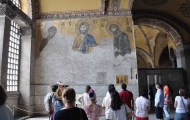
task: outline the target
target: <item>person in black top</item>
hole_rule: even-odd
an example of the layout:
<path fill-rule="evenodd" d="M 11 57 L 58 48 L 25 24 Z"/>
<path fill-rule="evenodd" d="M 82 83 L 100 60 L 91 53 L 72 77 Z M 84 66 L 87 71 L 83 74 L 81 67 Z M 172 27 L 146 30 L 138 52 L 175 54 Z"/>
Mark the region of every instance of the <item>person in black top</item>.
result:
<path fill-rule="evenodd" d="M 73 88 L 69 88 L 69 87 L 65 89 L 64 89 L 62 93 L 62 100 L 65 106 L 64 108 L 63 108 L 55 114 L 54 120 L 88 120 L 87 116 L 84 110 L 80 108 L 75 107 L 75 100 L 76 94 L 74 89 Z"/>

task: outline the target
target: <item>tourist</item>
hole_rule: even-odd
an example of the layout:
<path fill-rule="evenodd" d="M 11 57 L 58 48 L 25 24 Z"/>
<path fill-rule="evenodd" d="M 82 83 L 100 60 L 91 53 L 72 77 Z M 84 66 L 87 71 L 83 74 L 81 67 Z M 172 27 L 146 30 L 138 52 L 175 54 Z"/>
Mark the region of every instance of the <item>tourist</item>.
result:
<path fill-rule="evenodd" d="M 136 120 L 148 120 L 149 118 L 148 117 L 148 113 L 150 110 L 150 102 L 147 98 L 148 94 L 148 91 L 146 89 L 142 89 L 140 92 L 141 96 L 137 98 L 135 104 L 136 102 Z"/>
<path fill-rule="evenodd" d="M 0 85 L 0 119 L 3 120 L 14 120 L 14 118 L 13 114 L 11 110 L 8 106 L 5 105 L 6 99 L 7 101 L 7 96 L 5 91 L 3 87 Z"/>
<path fill-rule="evenodd" d="M 190 104 L 190 99 L 188 98 L 187 98 L 185 89 L 184 88 L 180 88 L 179 91 L 179 96 L 176 96 L 174 106 L 176 109 L 175 113 L 175 117 L 174 120 L 189 120 L 189 116 L 188 116 L 185 114 L 189 112 Z"/>
<path fill-rule="evenodd" d="M 74 89 L 69 87 L 68 87 L 64 89 L 62 93 L 62 100 L 65 106 L 64 108 L 63 108 L 55 114 L 55 120 L 88 120 L 87 116 L 84 110 L 80 108 L 75 107 L 75 100 L 76 94 Z"/>
<path fill-rule="evenodd" d="M 127 90 L 127 85 L 126 84 L 122 84 L 121 86 L 122 90 L 119 94 L 123 102 L 129 106 L 129 108 L 133 110 L 134 106 L 134 101 L 132 92 Z"/>
<path fill-rule="evenodd" d="M 56 113 L 61 110 L 64 106 L 63 102 L 62 101 L 62 93 L 64 89 L 64 85 L 62 83 L 58 82 L 57 83 L 58 87 L 56 91 L 54 96 L 52 98 L 52 106 L 54 111 L 53 112 L 53 118 L 54 118 Z"/>
<path fill-rule="evenodd" d="M 110 113 L 112 116 L 111 120 L 127 120 L 126 114 L 129 113 L 131 113 L 131 109 L 124 103 L 123 102 L 120 97 L 118 92 L 116 91 L 115 91 L 111 93 L 111 103 L 110 108 L 111 106 L 110 111 Z"/>
<path fill-rule="evenodd" d="M 163 91 L 164 89 L 164 108 L 163 108 L 166 118 L 166 119 L 170 119 L 171 118 L 170 113 L 170 106 L 172 103 L 172 97 L 168 86 L 166 85 L 165 84 Z"/>
<path fill-rule="evenodd" d="M 111 97 L 111 93 L 116 90 L 115 89 L 115 88 L 113 84 L 110 84 L 108 87 L 108 93 L 107 91 L 106 95 L 103 100 L 102 107 L 105 111 L 105 116 L 106 120 L 110 120 L 112 117 L 112 115 L 110 113 Z"/>
<path fill-rule="evenodd" d="M 44 102 L 45 108 L 49 115 L 49 119 L 52 120 L 53 118 L 53 110 L 51 106 L 52 106 L 52 99 L 55 94 L 56 91 L 58 87 L 57 83 L 56 85 L 52 85 L 51 88 L 52 88 L 52 92 L 48 93 L 44 98 Z"/>
<path fill-rule="evenodd" d="M 96 104 L 97 100 L 96 102 L 96 94 L 94 90 L 92 89 L 90 89 L 89 94 L 89 98 L 90 100 L 89 105 L 85 105 L 84 108 L 85 111 L 87 115 L 89 120 L 98 120 L 101 115 L 102 111 L 102 107 L 100 105 Z"/>
<path fill-rule="evenodd" d="M 83 95 L 79 97 L 77 101 L 79 101 L 81 104 L 82 109 L 85 105 L 89 105 L 89 96 L 88 92 L 89 92 L 91 88 L 88 84 L 85 89 L 85 93 L 83 94 L 81 94 Z"/>
<path fill-rule="evenodd" d="M 155 97 L 155 106 L 156 118 L 159 120 L 163 120 L 163 114 L 164 100 L 164 94 L 162 88 L 161 90 L 161 85 L 160 84 L 156 84 L 155 87 L 157 90 Z"/>

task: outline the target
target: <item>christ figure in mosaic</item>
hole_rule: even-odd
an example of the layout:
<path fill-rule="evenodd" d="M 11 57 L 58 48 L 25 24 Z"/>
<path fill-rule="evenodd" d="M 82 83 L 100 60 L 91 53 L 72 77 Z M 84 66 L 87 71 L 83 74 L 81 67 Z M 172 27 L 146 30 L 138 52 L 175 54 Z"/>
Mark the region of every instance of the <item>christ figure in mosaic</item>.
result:
<path fill-rule="evenodd" d="M 88 53 L 90 52 L 90 48 L 95 47 L 93 46 L 97 46 L 97 44 L 94 37 L 90 34 L 88 33 L 89 27 L 89 25 L 85 22 L 84 22 L 80 24 L 79 27 L 80 34 L 78 36 L 75 40 L 73 46 L 73 50 L 76 50 L 80 52 L 86 54 L 84 53 Z"/>

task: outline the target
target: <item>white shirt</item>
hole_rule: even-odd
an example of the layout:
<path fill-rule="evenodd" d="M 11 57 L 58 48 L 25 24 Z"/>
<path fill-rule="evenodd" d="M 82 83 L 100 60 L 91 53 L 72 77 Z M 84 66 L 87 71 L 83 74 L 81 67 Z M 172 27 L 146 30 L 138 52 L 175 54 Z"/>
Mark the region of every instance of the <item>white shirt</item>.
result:
<path fill-rule="evenodd" d="M 54 93 L 52 92 L 50 93 L 48 93 L 44 98 L 44 102 L 45 108 L 47 112 L 50 112 L 49 104 L 49 100 L 51 96 L 53 96 Z"/>
<path fill-rule="evenodd" d="M 143 118 L 148 116 L 148 109 L 147 109 L 149 105 L 150 107 L 150 101 L 144 97 L 141 96 L 137 98 L 135 102 L 136 104 L 136 116 L 140 117 L 144 117 Z"/>
<path fill-rule="evenodd" d="M 106 95 L 103 100 L 102 107 L 105 107 L 105 117 L 106 119 L 110 119 L 111 116 L 109 115 L 111 115 L 109 111 L 109 110 L 111 103 L 111 97 L 109 92 L 107 92 Z"/>
<path fill-rule="evenodd" d="M 3 120 L 14 120 L 13 114 L 11 110 L 8 106 L 4 105 L 1 105 L 0 108 L 0 119 Z"/>
<path fill-rule="evenodd" d="M 89 104 L 89 97 L 88 93 L 86 93 L 82 94 L 82 95 L 79 99 L 79 101 L 81 102 L 81 106 L 83 109 L 84 106 Z"/>
<path fill-rule="evenodd" d="M 190 103 L 190 99 L 188 98 L 189 99 L 184 99 L 184 97 L 178 96 L 176 96 L 175 101 L 177 101 L 176 113 L 184 113 L 189 111 L 188 108 L 187 108 Z M 185 104 L 185 109 L 184 107 Z M 182 101 L 183 98 L 183 102 Z M 182 103 L 184 102 L 184 104 Z M 185 110 L 186 108 L 186 112 Z"/>
<path fill-rule="evenodd" d="M 131 112 L 131 109 L 125 104 L 124 104 L 120 107 L 122 108 L 116 111 L 112 110 L 112 108 L 110 108 L 110 112 L 112 113 L 112 118 L 110 119 L 115 120 L 127 120 L 126 115 L 126 113 L 129 113 Z M 126 111 L 127 109 L 127 112 Z"/>

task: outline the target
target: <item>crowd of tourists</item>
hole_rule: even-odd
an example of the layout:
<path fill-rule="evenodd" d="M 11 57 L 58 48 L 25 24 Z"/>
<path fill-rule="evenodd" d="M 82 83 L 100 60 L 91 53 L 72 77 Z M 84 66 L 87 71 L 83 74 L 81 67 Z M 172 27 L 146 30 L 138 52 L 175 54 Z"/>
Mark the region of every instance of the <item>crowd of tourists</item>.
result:
<path fill-rule="evenodd" d="M 54 111 L 50 113 L 50 119 L 53 120 L 71 119 L 75 120 L 79 119 L 88 120 L 98 120 L 101 115 L 104 109 L 105 119 L 108 120 L 131 120 L 133 116 L 132 112 L 135 108 L 135 116 L 136 120 L 149 120 L 148 113 L 152 107 L 150 105 L 151 101 L 148 97 L 149 90 L 145 88 L 140 89 L 140 95 L 134 103 L 133 95 L 131 91 L 127 90 L 127 84 L 121 84 L 122 92 L 117 92 L 114 85 L 110 84 L 108 87 L 108 91 L 105 96 L 103 100 L 102 105 L 97 104 L 96 96 L 96 92 L 88 85 L 86 86 L 85 93 L 80 96 L 77 100 L 81 103 L 81 108 L 76 107 L 75 102 L 76 95 L 74 89 L 68 87 L 63 87 L 64 85 L 59 82 L 54 86 L 57 86 L 56 90 L 52 89 L 55 99 L 58 96 L 62 96 L 57 100 L 63 103 L 58 107 L 54 98 L 49 102 L 53 103 Z M 171 118 L 170 111 L 170 107 L 172 103 L 171 91 L 170 87 L 166 85 L 162 88 L 160 84 L 155 85 L 154 105 L 155 109 L 156 119 L 163 120 L 164 117 L 163 112 L 167 120 Z M 174 104 L 176 111 L 174 118 L 176 120 L 182 119 L 189 120 L 188 115 L 190 104 L 190 99 L 186 97 L 186 93 L 184 88 L 179 88 L 179 96 L 176 96 Z M 69 97 L 73 98 L 70 101 L 68 96 L 70 90 L 74 94 Z M 59 92 L 62 87 L 62 94 L 58 95 L 58 90 Z M 50 107 L 51 109 L 52 103 Z M 136 108 L 133 107 L 136 106 Z"/>
<path fill-rule="evenodd" d="M 52 85 L 52 92 L 47 94 L 44 99 L 45 108 L 49 113 L 49 119 L 52 120 L 98 120 L 101 115 L 103 110 L 105 111 L 105 119 L 108 120 L 127 120 L 132 119 L 132 111 L 134 108 L 134 103 L 133 94 L 125 88 L 127 88 L 127 84 L 121 84 L 122 90 L 119 94 L 116 90 L 114 85 L 110 84 L 108 87 L 108 91 L 105 96 L 103 100 L 102 105 L 97 104 L 96 93 L 91 87 L 92 86 L 87 85 L 85 89 L 85 93 L 83 94 L 76 100 L 76 94 L 74 89 L 68 86 L 64 85 L 60 82 L 58 82 L 54 85 Z M 76 107 L 75 101 L 77 101 L 81 103 L 81 108 Z"/>
<path fill-rule="evenodd" d="M 47 94 L 44 99 L 45 107 L 49 114 L 49 119 L 52 120 L 98 120 L 101 115 L 104 109 L 105 119 L 108 120 L 132 120 L 133 115 L 132 112 L 135 108 L 135 116 L 136 120 L 149 120 L 148 113 L 151 109 L 150 105 L 150 101 L 148 98 L 148 89 L 144 88 L 140 89 L 140 95 L 134 102 L 133 95 L 131 91 L 127 90 L 127 84 L 121 84 L 122 92 L 117 92 L 114 85 L 110 84 L 108 87 L 108 91 L 105 96 L 103 100 L 102 105 L 97 104 L 96 92 L 88 84 L 86 87 L 85 93 L 83 94 L 76 100 L 76 95 L 75 90 L 67 85 L 64 85 L 60 82 L 58 82 L 54 85 L 52 85 L 52 92 Z M 163 120 L 163 112 L 168 120 L 171 118 L 170 111 L 170 107 L 172 103 L 170 88 L 166 85 L 162 88 L 161 84 L 155 84 L 156 91 L 154 101 L 155 112 L 156 114 L 156 119 Z M 189 114 L 190 104 L 190 99 L 188 97 L 184 88 L 179 88 L 179 96 L 175 97 L 174 107 L 176 108 L 174 120 L 190 120 Z M 0 84 L 0 119 L 5 120 L 14 120 L 13 114 L 10 108 L 6 105 L 6 101 L 7 97 L 6 92 Z M 81 108 L 76 107 L 75 101 L 79 101 L 81 104 Z M 133 107 L 136 106 L 136 108 Z"/>

